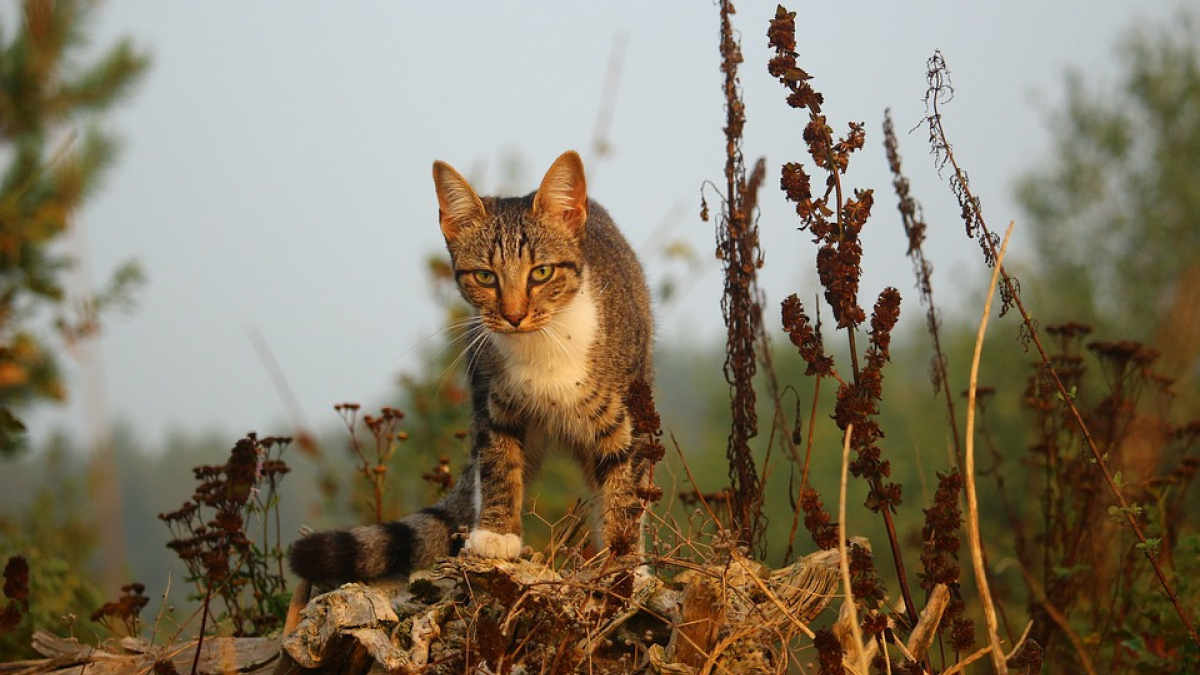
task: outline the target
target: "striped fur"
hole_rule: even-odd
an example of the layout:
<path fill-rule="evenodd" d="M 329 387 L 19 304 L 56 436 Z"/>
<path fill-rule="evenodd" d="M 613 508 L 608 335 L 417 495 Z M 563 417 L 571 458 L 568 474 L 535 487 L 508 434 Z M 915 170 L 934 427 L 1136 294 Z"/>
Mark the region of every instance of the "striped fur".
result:
<path fill-rule="evenodd" d="M 546 452 L 574 455 L 594 492 L 605 543 L 623 542 L 618 549 L 640 540 L 639 503 L 631 461 L 637 444 L 625 400 L 634 380 L 651 381 L 652 318 L 643 272 L 632 250 L 602 207 L 588 199 L 579 156 L 569 151 L 553 164 L 536 193 L 518 198 L 479 198 L 461 175 L 440 161 L 433 167 L 442 228 L 462 296 L 478 310 L 479 320 L 467 356 L 474 419 L 471 458 L 455 488 L 433 507 L 393 523 L 315 534 L 296 542 L 289 554 L 292 568 L 299 576 L 326 584 L 404 574 L 460 550 L 487 557 L 516 558 L 521 548 L 521 516 L 525 485 L 533 478 Z"/>

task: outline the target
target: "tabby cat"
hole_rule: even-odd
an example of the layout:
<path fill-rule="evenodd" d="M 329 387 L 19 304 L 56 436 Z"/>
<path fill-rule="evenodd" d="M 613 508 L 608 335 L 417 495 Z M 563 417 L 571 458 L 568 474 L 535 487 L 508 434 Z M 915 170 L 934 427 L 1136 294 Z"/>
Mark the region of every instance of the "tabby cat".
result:
<path fill-rule="evenodd" d="M 487 558 L 516 558 L 522 550 L 521 515 L 525 488 L 547 452 L 568 452 L 577 459 L 595 496 L 603 541 L 620 554 L 641 549 L 640 472 L 633 467 L 643 438 L 634 433 L 626 400 L 631 386 L 638 380 L 651 381 L 652 318 L 644 274 L 635 254 L 602 207 L 588 199 L 583 165 L 577 153 L 567 151 L 552 164 L 537 191 L 524 197 L 481 199 L 457 170 L 439 160 L 433 167 L 441 226 L 461 294 L 479 313 L 469 343 L 467 359 L 473 406 L 471 459 L 453 489 L 436 504 L 396 522 L 314 534 L 295 542 L 289 553 L 291 568 L 300 576 L 323 585 L 402 575 L 460 551 Z"/>

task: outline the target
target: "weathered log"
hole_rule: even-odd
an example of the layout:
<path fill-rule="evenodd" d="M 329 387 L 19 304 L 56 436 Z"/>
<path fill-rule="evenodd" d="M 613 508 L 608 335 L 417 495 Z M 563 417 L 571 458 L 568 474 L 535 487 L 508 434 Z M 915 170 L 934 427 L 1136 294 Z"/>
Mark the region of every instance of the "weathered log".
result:
<path fill-rule="evenodd" d="M 837 553 L 822 552 L 777 572 L 732 553 L 720 564 L 690 565 L 669 583 L 642 574 L 630 598 L 618 597 L 616 580 L 633 570 L 603 563 L 560 572 L 532 560 L 500 561 L 459 558 L 445 561 L 437 570 L 415 573 L 407 584 L 387 587 L 348 585 L 314 599 L 303 612 L 297 629 L 283 640 L 283 649 L 304 673 L 362 675 L 386 670 L 393 673 L 426 672 L 574 672 L 583 667 L 594 673 L 649 671 L 673 673 L 699 672 L 719 664 L 747 673 L 774 670 L 773 645 L 782 646 L 831 601 L 837 584 Z M 373 665 L 360 671 L 345 665 L 350 652 L 365 653 Z"/>
<path fill-rule="evenodd" d="M 836 595 L 837 555 L 822 552 L 776 572 L 732 552 L 708 565 L 664 560 L 659 571 L 666 580 L 612 560 L 574 561 L 555 570 L 536 560 L 501 561 L 466 558 L 447 559 L 435 569 L 416 573 L 404 582 L 347 585 L 311 599 L 289 624 L 291 629 L 281 640 L 207 637 L 200 648 L 197 672 L 206 675 L 367 675 L 410 673 L 623 673 L 776 672 L 781 652 Z M 38 632 L 35 645 L 45 659 L 0 665 L 0 675 L 49 675 L 86 670 L 88 675 L 148 675 L 158 663 L 164 671 L 190 675 L 197 641 L 161 646 L 134 639 L 107 642 L 102 649 Z"/>
<path fill-rule="evenodd" d="M 682 608 L 682 621 L 677 628 L 668 652 L 672 654 L 672 661 L 699 670 L 717 646 L 719 632 L 725 623 L 726 609 L 725 595 L 718 579 L 700 575 L 685 587 Z"/>
<path fill-rule="evenodd" d="M 33 648 L 48 658 L 0 665 L 2 675 L 43 675 L 60 671 L 76 673 L 85 665 L 88 675 L 132 675 L 151 672 L 157 662 L 170 662 L 179 673 L 190 673 L 197 649 L 198 640 L 170 645 L 153 645 L 143 640 L 127 638 L 98 647 L 81 643 L 74 639 L 60 638 L 43 631 L 34 634 Z M 236 638 L 208 637 L 201 644 L 197 671 L 206 675 L 266 675 L 272 671 L 279 656 L 279 641 L 271 638 Z"/>

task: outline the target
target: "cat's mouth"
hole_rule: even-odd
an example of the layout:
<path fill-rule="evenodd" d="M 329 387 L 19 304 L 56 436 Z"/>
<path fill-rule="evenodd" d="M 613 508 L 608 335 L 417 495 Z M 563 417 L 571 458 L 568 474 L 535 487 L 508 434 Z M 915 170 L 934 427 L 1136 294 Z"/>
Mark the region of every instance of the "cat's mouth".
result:
<path fill-rule="evenodd" d="M 515 327 L 505 323 L 494 325 L 489 327 L 493 333 L 508 335 L 515 335 L 533 333 L 541 330 L 543 326 L 530 324 L 528 325 L 523 324 Z"/>
<path fill-rule="evenodd" d="M 531 320 L 522 321 L 520 324 L 514 326 L 510 321 L 503 319 L 497 320 L 487 321 L 485 325 L 493 333 L 508 335 L 515 335 L 533 333 L 541 330 L 544 326 L 544 322 Z"/>

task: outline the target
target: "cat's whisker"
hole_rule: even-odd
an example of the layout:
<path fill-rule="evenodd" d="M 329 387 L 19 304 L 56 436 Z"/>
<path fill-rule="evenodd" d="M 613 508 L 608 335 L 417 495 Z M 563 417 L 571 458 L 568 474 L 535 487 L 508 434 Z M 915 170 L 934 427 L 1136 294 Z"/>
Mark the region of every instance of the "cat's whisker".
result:
<path fill-rule="evenodd" d="M 555 329 L 555 325 L 562 325 L 561 322 L 552 319 L 541 329 L 555 346 L 561 355 L 566 356 L 570 356 L 570 349 L 563 338 Z"/>
<path fill-rule="evenodd" d="M 565 347 L 561 338 L 552 325 L 549 322 L 539 329 L 540 333 L 546 337 L 554 349 L 561 354 L 566 354 Z"/>
<path fill-rule="evenodd" d="M 438 357 L 452 344 L 462 339 L 464 335 L 468 333 L 472 325 L 480 322 L 481 318 L 476 315 L 463 318 L 455 319 L 450 321 L 425 337 L 419 340 L 400 355 L 401 360 L 434 338 L 444 334 L 451 336 L 449 342 L 436 352 Z M 459 333 L 454 336 L 454 332 Z"/>
<path fill-rule="evenodd" d="M 459 353 L 443 373 L 440 379 L 437 391 L 440 394 L 448 378 L 455 370 L 458 365 L 466 355 L 474 350 L 475 352 L 472 356 L 472 362 L 468 364 L 468 371 L 478 353 L 474 348 L 482 341 L 490 339 L 491 332 L 481 326 L 478 333 L 471 338 L 466 346 Z"/>
<path fill-rule="evenodd" d="M 473 372 L 478 362 L 480 355 L 483 350 L 480 348 L 474 350 L 466 368 L 468 375 Z M 495 334 L 485 328 L 481 332 L 483 341 L 490 344 Z"/>
<path fill-rule="evenodd" d="M 447 340 L 437 351 L 430 360 L 435 362 L 440 361 L 449 350 L 460 346 L 467 342 L 468 346 L 462 348 L 450 365 L 445 369 L 441 375 L 441 379 L 438 390 L 439 394 L 449 373 L 453 371 L 467 349 L 469 349 L 469 342 L 474 339 L 472 335 L 473 326 L 468 326 L 459 330 L 458 334 Z"/>
<path fill-rule="evenodd" d="M 458 320 L 446 326 L 441 332 L 451 336 L 454 341 L 461 340 L 464 336 L 469 335 L 471 331 L 477 327 L 482 325 L 482 318 L 476 316 Z"/>
<path fill-rule="evenodd" d="M 459 356 L 459 361 L 464 356 L 470 354 L 471 358 L 467 365 L 468 372 L 478 357 L 481 350 L 480 345 L 491 341 L 494 334 L 491 330 L 481 326 L 478 330 L 478 332 L 470 341 L 467 346 Z"/>
<path fill-rule="evenodd" d="M 445 343 L 434 356 L 434 360 L 441 359 L 445 353 L 453 347 L 461 345 L 466 341 L 469 341 L 474 339 L 470 330 L 466 330 Z M 447 368 L 447 372 L 453 369 L 461 359 L 463 354 L 469 346 L 461 348 L 462 349 L 451 364 Z M 444 371 L 443 379 L 447 373 Z"/>

